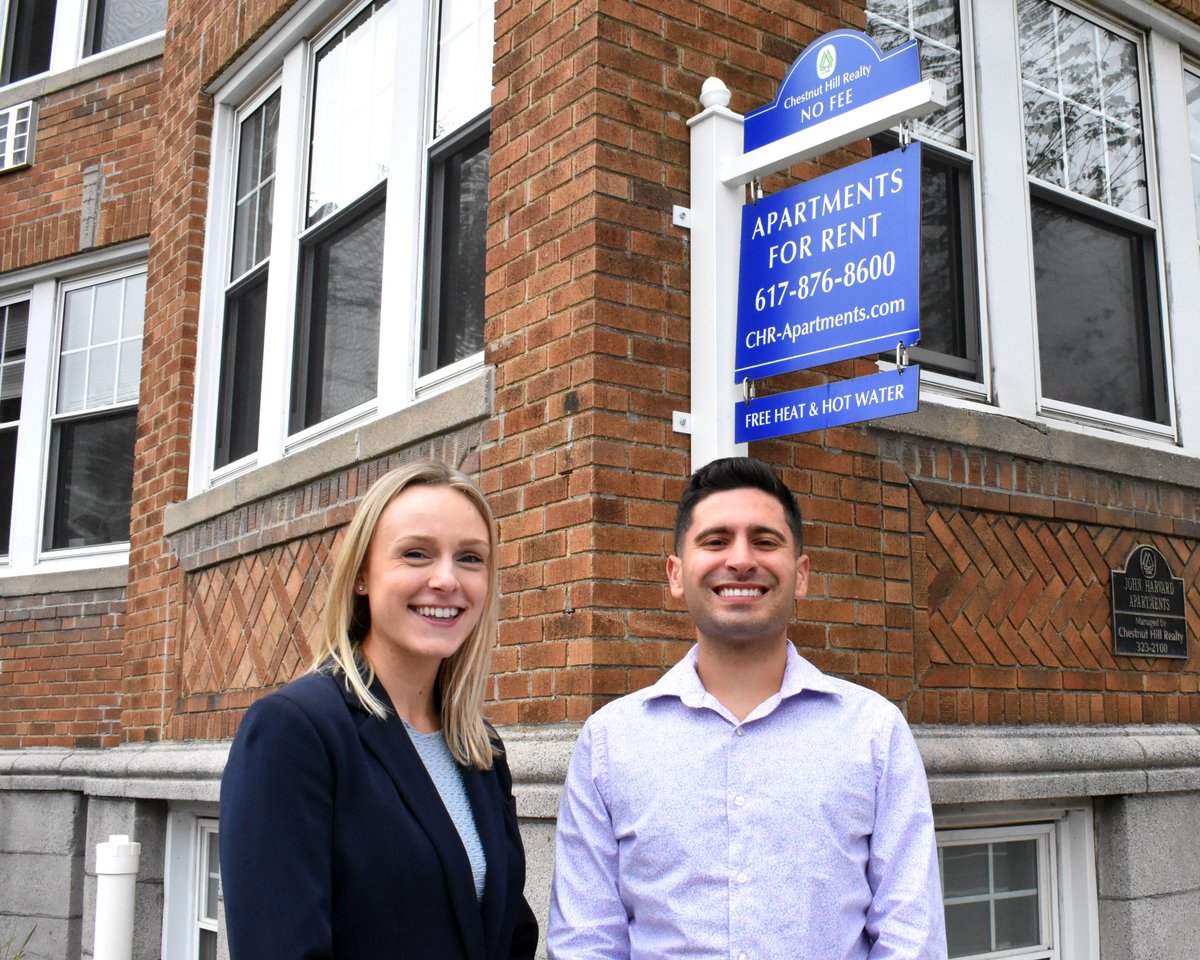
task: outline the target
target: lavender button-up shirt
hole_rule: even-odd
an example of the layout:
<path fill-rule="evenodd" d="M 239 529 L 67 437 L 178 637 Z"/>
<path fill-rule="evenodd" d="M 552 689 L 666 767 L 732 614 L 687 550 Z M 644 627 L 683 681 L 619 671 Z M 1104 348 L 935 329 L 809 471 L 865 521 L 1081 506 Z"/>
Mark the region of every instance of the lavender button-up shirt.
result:
<path fill-rule="evenodd" d="M 695 670 L 696 648 L 654 685 L 603 707 L 584 726 L 570 765 L 558 820 L 556 859 L 548 941 L 553 960 L 667 960 L 844 960 L 896 958 L 945 960 L 946 946 L 931 806 L 922 762 L 906 722 L 893 704 L 861 686 L 826 676 L 802 659 L 790 644 L 782 688 L 740 723 L 704 689 Z"/>

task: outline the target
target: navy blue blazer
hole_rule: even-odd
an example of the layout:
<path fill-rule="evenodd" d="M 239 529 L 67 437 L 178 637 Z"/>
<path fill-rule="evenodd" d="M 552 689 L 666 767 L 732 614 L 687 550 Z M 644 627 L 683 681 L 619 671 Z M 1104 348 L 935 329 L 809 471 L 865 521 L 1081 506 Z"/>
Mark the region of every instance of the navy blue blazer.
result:
<path fill-rule="evenodd" d="M 228 942 L 232 960 L 512 960 L 534 957 L 538 926 L 524 897 L 525 863 L 506 760 L 499 754 L 491 771 L 460 767 L 488 865 L 482 903 L 477 899 L 468 857 L 454 825 L 410 739 L 394 713 L 382 720 L 367 712 L 338 677 L 310 673 L 257 702 L 246 712 L 231 750 L 222 781 L 219 843 Z M 386 694 L 377 682 L 373 691 L 388 705 Z"/>

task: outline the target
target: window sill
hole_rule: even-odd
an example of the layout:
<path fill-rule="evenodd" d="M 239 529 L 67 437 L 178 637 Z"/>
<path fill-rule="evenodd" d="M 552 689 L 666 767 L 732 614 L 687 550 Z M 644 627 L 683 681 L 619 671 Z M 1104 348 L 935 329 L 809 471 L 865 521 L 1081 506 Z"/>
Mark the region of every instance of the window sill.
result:
<path fill-rule="evenodd" d="M 488 417 L 492 412 L 494 388 L 491 368 L 482 368 L 468 380 L 442 392 L 425 397 L 402 409 L 292 453 L 277 461 L 258 467 L 168 507 L 164 513 L 164 535 L 169 536 L 221 516 L 247 504 L 307 483 L 346 467 L 373 460 L 391 452 Z"/>
<path fill-rule="evenodd" d="M 14 597 L 97 590 L 125 588 L 128 582 L 128 568 L 127 557 L 123 555 L 117 565 L 71 569 L 57 569 L 9 574 L 0 571 L 0 597 Z"/>
<path fill-rule="evenodd" d="M 1167 442 L 1114 434 L 1098 436 L 1098 430 L 1054 420 L 1021 419 L 983 405 L 947 402 L 945 398 L 923 394 L 921 408 L 917 412 L 876 421 L 873 429 L 890 433 L 915 436 L 983 449 L 1035 461 L 1067 464 L 1142 480 L 1151 479 L 1176 485 L 1185 489 L 1200 489 L 1200 475 L 1197 471 L 1197 457 Z"/>
<path fill-rule="evenodd" d="M 68 69 L 36 75 L 0 88 L 0 109 L 28 100 L 34 100 L 104 76 L 119 70 L 162 56 L 165 42 L 165 35 L 160 33 L 140 41 L 88 58 Z"/>

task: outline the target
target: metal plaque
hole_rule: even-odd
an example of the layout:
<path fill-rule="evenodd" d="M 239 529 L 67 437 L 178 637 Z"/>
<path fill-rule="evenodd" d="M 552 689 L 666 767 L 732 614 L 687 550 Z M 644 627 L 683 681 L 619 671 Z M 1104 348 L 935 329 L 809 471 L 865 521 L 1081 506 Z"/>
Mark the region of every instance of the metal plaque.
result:
<path fill-rule="evenodd" d="M 1154 546 L 1138 545 L 1131 550 L 1126 559 L 1124 569 L 1111 571 L 1112 599 L 1112 629 L 1115 654 L 1128 656 L 1188 658 L 1187 630 L 1183 579 L 1172 575 L 1166 560 Z"/>

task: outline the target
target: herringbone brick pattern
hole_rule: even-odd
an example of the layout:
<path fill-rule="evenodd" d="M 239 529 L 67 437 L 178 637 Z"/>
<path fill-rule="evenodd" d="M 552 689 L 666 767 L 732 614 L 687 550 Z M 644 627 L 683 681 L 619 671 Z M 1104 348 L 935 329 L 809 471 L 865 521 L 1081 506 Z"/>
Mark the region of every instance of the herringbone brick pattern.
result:
<path fill-rule="evenodd" d="M 229 736 L 223 728 L 233 722 L 230 713 L 212 714 L 214 710 L 243 705 L 263 690 L 294 679 L 309 662 L 309 639 L 316 627 L 325 591 L 327 572 L 336 537 L 330 530 L 236 559 L 232 564 L 210 567 L 189 578 L 178 681 L 179 700 L 171 736 L 185 738 Z"/>

